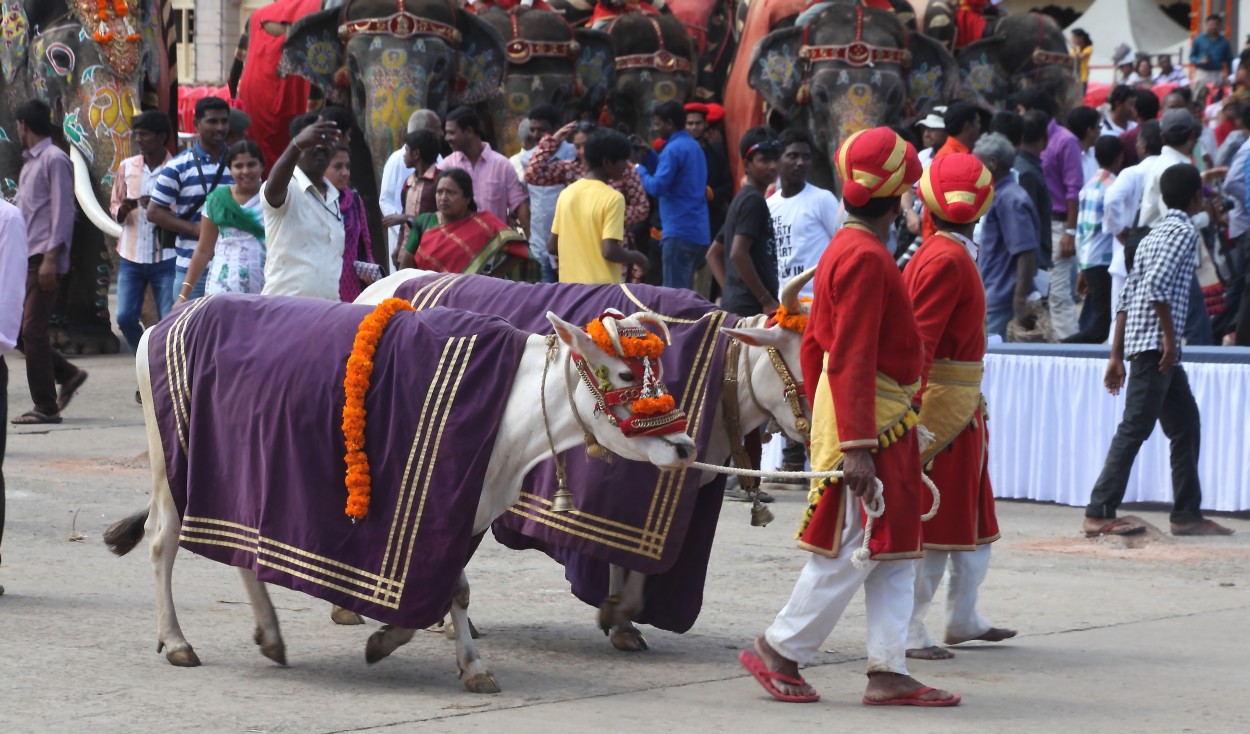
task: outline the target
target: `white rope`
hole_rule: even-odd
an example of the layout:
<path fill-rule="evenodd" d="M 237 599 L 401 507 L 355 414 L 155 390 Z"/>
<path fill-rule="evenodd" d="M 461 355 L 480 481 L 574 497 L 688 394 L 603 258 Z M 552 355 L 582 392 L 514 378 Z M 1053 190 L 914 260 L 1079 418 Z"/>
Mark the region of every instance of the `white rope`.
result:
<path fill-rule="evenodd" d="M 696 469 L 718 473 L 761 478 L 777 477 L 788 478 L 840 478 L 842 474 L 841 470 L 818 472 L 792 471 L 763 471 L 734 467 L 714 465 L 696 461 L 691 466 Z"/>

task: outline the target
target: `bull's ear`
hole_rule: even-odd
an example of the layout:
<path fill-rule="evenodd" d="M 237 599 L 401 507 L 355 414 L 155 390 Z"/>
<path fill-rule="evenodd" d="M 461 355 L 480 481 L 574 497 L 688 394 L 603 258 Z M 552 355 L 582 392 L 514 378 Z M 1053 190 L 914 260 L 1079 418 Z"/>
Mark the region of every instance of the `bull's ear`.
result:
<path fill-rule="evenodd" d="M 909 38 L 909 48 L 911 59 L 907 77 L 908 93 L 917 119 L 927 116 L 935 107 L 957 99 L 962 85 L 959 66 L 952 54 L 939 41 L 917 33 L 910 33 Z"/>
<path fill-rule="evenodd" d="M 499 32 L 488 23 L 475 15 L 461 9 L 457 11 L 457 28 L 462 36 L 458 50 L 458 71 L 454 84 L 451 106 L 470 105 L 485 101 L 500 94 L 507 66 L 505 55 L 505 43 Z"/>
<path fill-rule="evenodd" d="M 289 27 L 283 45 L 278 70 L 280 76 L 296 75 L 307 80 L 328 98 L 334 97 L 335 88 L 335 76 L 344 63 L 343 45 L 338 36 L 341 14 L 341 8 L 332 8 L 305 16 Z"/>
<path fill-rule="evenodd" d="M 579 111 L 596 111 L 603 106 L 615 80 L 615 55 L 614 46 L 610 36 L 602 31 L 584 29 L 576 31 L 575 38 L 580 47 L 580 53 L 574 61 L 576 77 L 583 86 L 582 96 L 576 104 Z"/>
<path fill-rule="evenodd" d="M 12 83 L 26 60 L 30 43 L 29 26 L 26 13 L 21 3 L 7 3 L 2 7 L 5 15 L 3 21 L 5 28 L 5 43 L 0 48 L 0 70 L 6 83 Z"/>
<path fill-rule="evenodd" d="M 556 335 L 572 350 L 584 356 L 589 356 L 595 359 L 600 358 L 599 349 L 589 335 L 576 325 L 567 322 L 549 310 L 546 315 L 549 322 L 553 325 Z"/>
<path fill-rule="evenodd" d="M 788 28 L 771 32 L 758 43 L 752 55 L 748 73 L 748 85 L 756 90 L 774 110 L 787 119 L 791 119 L 797 114 L 799 107 L 797 98 L 799 90 L 804 82 L 803 73 L 798 54 L 802 41 L 802 28 Z"/>

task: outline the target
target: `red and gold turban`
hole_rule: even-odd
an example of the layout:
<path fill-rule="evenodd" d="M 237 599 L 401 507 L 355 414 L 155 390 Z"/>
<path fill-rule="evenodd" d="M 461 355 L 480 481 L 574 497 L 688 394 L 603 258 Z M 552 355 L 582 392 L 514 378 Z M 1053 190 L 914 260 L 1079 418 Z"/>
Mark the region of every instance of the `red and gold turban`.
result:
<path fill-rule="evenodd" d="M 919 188 L 920 197 L 933 216 L 954 224 L 969 224 L 984 216 L 993 201 L 994 191 L 992 175 L 976 156 L 969 154 L 951 154 L 934 160 L 921 178 Z"/>
<path fill-rule="evenodd" d="M 889 128 L 878 127 L 856 133 L 845 140 L 837 151 L 836 168 L 843 185 L 842 189 L 844 201 L 853 206 L 864 206 L 870 199 L 900 196 L 919 179 L 922 169 L 916 150 Z"/>

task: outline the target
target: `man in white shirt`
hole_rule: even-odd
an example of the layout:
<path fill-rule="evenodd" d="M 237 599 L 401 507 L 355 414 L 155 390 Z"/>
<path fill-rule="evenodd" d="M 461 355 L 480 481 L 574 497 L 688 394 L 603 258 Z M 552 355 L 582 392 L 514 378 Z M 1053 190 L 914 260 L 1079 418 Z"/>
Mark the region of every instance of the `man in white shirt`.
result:
<path fill-rule="evenodd" d="M 544 282 L 558 282 L 558 274 L 547 248 L 557 200 L 565 185 L 539 186 L 526 183 L 530 198 L 531 229 L 528 233 L 531 257 L 542 266 L 542 277 Z M 529 138 L 532 143 L 515 158 L 521 163 L 521 181 L 525 181 L 524 170 L 531 158 L 538 142 L 546 135 L 553 135 L 560 126 L 560 113 L 553 105 L 543 104 L 529 111 L 527 119 Z M 555 160 L 572 160 L 577 156 L 574 146 L 564 140 L 553 156 Z"/>
<path fill-rule="evenodd" d="M 414 171 L 404 164 L 404 145 L 390 155 L 385 163 L 379 188 L 379 205 L 382 217 L 402 214 L 404 210 L 402 195 L 404 184 Z M 443 131 L 442 123 L 434 111 L 426 109 L 418 109 L 410 115 L 407 125 L 407 134 L 422 129 L 432 130 L 442 137 Z M 400 225 L 388 226 L 388 252 L 395 253 L 400 232 Z"/>
<path fill-rule="evenodd" d="M 1192 163 L 1192 155 L 1199 130 L 1199 126 L 1188 109 L 1174 108 L 1166 111 L 1161 118 L 1160 127 L 1161 138 L 1164 146 L 1158 159 L 1151 168 L 1145 179 L 1141 207 L 1140 225 L 1153 227 L 1160 223 L 1166 215 L 1168 208 L 1163 200 L 1160 188 L 1160 182 L 1163 172 L 1171 166 L 1182 163 Z"/>
<path fill-rule="evenodd" d="M 1136 109 L 1135 105 L 1136 95 L 1134 88 L 1127 85 L 1117 85 L 1112 89 L 1107 98 L 1107 110 L 1101 121 L 1101 134 L 1106 135 L 1119 136 L 1132 129 L 1136 126 Z"/>
<path fill-rule="evenodd" d="M 916 123 L 917 127 L 921 132 L 924 149 L 918 153 L 920 160 L 925 170 L 930 165 L 936 152 L 945 143 L 947 135 L 945 126 L 944 115 L 946 111 L 946 106 L 937 106 L 927 116 Z"/>
<path fill-rule="evenodd" d="M 779 283 L 784 284 L 807 269 L 817 264 L 838 227 L 839 202 L 832 193 L 807 182 L 806 177 L 815 151 L 820 150 L 807 130 L 791 128 L 780 133 L 781 154 L 778 164 L 778 189 L 766 199 L 772 219 Z M 802 443 L 787 440 L 783 452 L 783 471 L 803 471 L 806 463 L 806 450 Z M 812 297 L 812 283 L 809 279 L 799 296 Z M 799 479 L 784 482 L 805 485 L 807 481 Z"/>
<path fill-rule="evenodd" d="M 339 136 L 339 130 L 334 123 L 310 114 L 295 119 L 291 125 L 291 142 L 275 164 L 261 191 L 267 250 L 263 295 L 299 295 L 338 301 L 345 243 L 345 232 L 339 208 L 339 191 L 324 176 Z"/>
<path fill-rule="evenodd" d="M 1122 170 L 1116 180 L 1108 190 L 1104 202 L 1104 229 L 1114 235 L 1112 262 L 1108 271 L 1112 279 L 1112 303 L 1116 304 L 1127 276 L 1124 247 L 1128 232 L 1137 222 L 1147 176 L 1152 170 L 1162 151 L 1159 121 L 1151 120 L 1142 124 L 1137 141 L 1137 151 L 1140 161 L 1137 165 Z"/>
<path fill-rule="evenodd" d="M 16 207 L 0 198 L 0 416 L 7 416 L 8 369 L 3 356 L 14 348 L 20 333 L 25 299 L 27 274 L 27 232 L 22 214 Z M 3 463 L 6 447 L 7 425 L 0 421 L 0 542 L 2 542 L 5 519 L 5 484 L 3 474 Z M 0 595 L 4 594 L 4 588 L 0 585 Z"/>
<path fill-rule="evenodd" d="M 1189 81 L 1184 69 L 1179 67 L 1174 66 L 1170 54 L 1160 54 L 1157 58 L 1158 71 L 1153 80 L 1155 85 L 1167 84 L 1171 83 L 1183 86 L 1189 86 Z M 1234 60 L 1234 72 L 1236 68 Z"/>

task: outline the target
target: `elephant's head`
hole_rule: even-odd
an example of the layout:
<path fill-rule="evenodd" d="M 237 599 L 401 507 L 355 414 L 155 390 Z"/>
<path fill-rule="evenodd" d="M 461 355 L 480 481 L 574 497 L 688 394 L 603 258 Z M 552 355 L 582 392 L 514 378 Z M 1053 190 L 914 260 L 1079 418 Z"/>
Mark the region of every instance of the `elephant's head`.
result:
<path fill-rule="evenodd" d="M 504 37 L 509 68 L 504 83 L 503 104 L 493 105 L 490 111 L 493 120 L 497 149 L 506 156 L 520 151 L 521 143 L 516 136 L 518 124 L 531 109 L 541 104 L 552 104 L 571 117 L 602 106 L 612 83 L 614 70 L 614 54 L 610 37 L 601 31 L 575 30 L 558 14 L 551 11 L 520 7 L 508 12 L 495 7 L 479 16 Z"/>
<path fill-rule="evenodd" d="M 503 38 L 487 23 L 447 0 L 398 0 L 398 11 L 396 0 L 356 0 L 341 8 L 324 10 L 301 19 L 288 30 L 279 72 L 305 77 L 332 101 L 349 104 L 366 139 L 378 179 L 387 157 L 402 144 L 410 114 L 423 107 L 444 116 L 450 107 L 481 102 L 497 95 L 505 73 Z"/>
<path fill-rule="evenodd" d="M 908 87 L 903 74 L 910 59 L 904 27 L 891 12 L 839 4 L 826 9 L 805 26 L 774 31 L 760 41 L 754 52 L 748 75 L 749 85 L 760 93 L 775 113 L 786 119 L 789 126 L 806 127 L 816 139 L 822 153 L 813 164 L 812 180 L 821 185 L 832 185 L 833 158 L 841 141 L 858 131 L 885 124 L 902 123 L 907 116 Z M 945 88 L 945 69 L 937 56 L 932 56 L 936 63 L 932 70 L 935 90 Z"/>
<path fill-rule="evenodd" d="M 1023 89 L 1041 87 L 1054 101 L 1061 117 L 1079 102 L 1079 86 L 1076 81 L 1062 31 L 1051 18 L 1035 13 L 1007 16 L 1000 21 L 993 35 L 964 47 L 956 56 L 967 86 L 988 106 L 1002 108 L 1007 104 L 1009 95 Z"/>
<path fill-rule="evenodd" d="M 616 18 L 607 29 L 616 50 L 616 80 L 609 97 L 608 104 L 615 126 L 625 132 L 647 136 L 653 111 L 658 104 L 673 100 L 683 103 L 690 99 L 696 84 L 694 47 L 684 26 L 674 16 L 631 13 Z"/>

